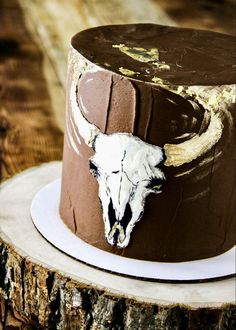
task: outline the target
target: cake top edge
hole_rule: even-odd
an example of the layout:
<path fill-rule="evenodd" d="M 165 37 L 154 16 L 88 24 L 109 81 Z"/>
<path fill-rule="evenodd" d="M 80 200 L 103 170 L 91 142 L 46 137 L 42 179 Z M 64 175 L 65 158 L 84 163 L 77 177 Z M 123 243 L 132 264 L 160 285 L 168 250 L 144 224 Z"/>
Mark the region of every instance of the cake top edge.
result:
<path fill-rule="evenodd" d="M 187 28 L 166 26 L 146 23 L 140 23 L 136 24 L 112 25 L 101 26 L 84 30 L 78 33 L 71 39 L 71 46 L 87 59 L 102 68 L 132 79 L 160 85 L 223 85 L 234 84 L 236 81 L 236 58 L 234 37 L 226 34 L 204 30 L 199 30 Z"/>

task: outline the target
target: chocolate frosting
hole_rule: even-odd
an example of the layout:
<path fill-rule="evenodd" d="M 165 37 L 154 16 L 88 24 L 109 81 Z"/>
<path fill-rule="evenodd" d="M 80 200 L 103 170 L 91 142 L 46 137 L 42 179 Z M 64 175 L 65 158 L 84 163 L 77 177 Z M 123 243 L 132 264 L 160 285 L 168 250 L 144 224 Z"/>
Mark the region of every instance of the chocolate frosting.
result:
<path fill-rule="evenodd" d="M 80 53 L 94 69 L 83 73 L 78 84 L 78 102 L 83 102 L 84 116 L 89 122 L 94 124 L 104 133 L 109 134 L 117 132 L 131 133 L 149 143 L 163 147 L 168 143 L 177 144 L 189 139 L 189 134 L 194 136 L 207 131 L 209 124 L 207 117 L 208 109 L 204 102 L 193 103 L 193 93 L 190 86 L 203 86 L 206 100 L 210 99 L 212 93 L 218 95 L 222 92 L 213 107 L 227 114 L 222 117 L 223 133 L 220 139 L 211 149 L 189 163 L 178 166 L 162 166 L 167 179 L 163 193 L 157 195 L 151 194 L 147 197 L 143 217 L 135 226 L 130 243 L 126 248 L 120 249 L 110 246 L 105 239 L 102 212 L 98 196 L 98 182 L 89 172 L 88 162 L 94 151 L 84 143 L 78 129 L 68 120 L 65 135 L 60 211 L 62 218 L 73 232 L 88 243 L 107 251 L 129 257 L 148 260 L 172 262 L 191 260 L 215 256 L 231 248 L 235 243 L 235 139 L 235 104 L 226 101 L 228 85 L 235 82 L 233 51 L 234 42 L 232 37 L 212 32 L 161 26 L 150 24 L 127 25 L 99 27 L 80 32 L 72 40 L 73 52 Z M 68 144 L 68 133 L 72 136 L 79 154 Z M 69 65 L 68 76 L 68 92 L 71 84 L 71 68 Z M 69 96 L 67 102 L 67 115 L 71 112 Z"/>

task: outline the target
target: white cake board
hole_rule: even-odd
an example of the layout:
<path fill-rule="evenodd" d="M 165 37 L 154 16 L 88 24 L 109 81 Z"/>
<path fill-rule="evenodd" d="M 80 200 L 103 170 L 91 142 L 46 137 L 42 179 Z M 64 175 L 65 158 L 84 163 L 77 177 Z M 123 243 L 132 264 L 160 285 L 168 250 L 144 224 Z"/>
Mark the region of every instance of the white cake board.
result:
<path fill-rule="evenodd" d="M 40 189 L 34 197 L 31 204 L 31 214 L 34 224 L 43 237 L 57 248 L 72 257 L 87 264 L 109 271 L 120 274 L 144 279 L 164 281 L 199 281 L 217 279 L 235 274 L 235 247 L 225 253 L 215 257 L 190 262 L 170 263 L 157 262 L 138 260 L 119 256 L 99 249 L 88 244 L 79 238 L 68 229 L 61 219 L 59 213 L 59 205 L 61 181 L 58 179 Z"/>

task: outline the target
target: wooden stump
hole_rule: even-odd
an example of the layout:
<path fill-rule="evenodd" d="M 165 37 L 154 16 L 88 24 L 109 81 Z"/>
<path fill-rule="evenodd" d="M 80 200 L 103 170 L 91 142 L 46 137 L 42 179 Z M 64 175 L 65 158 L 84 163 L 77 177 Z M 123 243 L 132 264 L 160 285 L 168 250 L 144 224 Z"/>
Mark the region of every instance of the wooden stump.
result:
<path fill-rule="evenodd" d="M 0 218 L 1 236 L 0 293 L 11 302 L 13 309 L 21 315 L 47 329 L 173 329 L 235 329 L 236 324 L 235 285 L 235 279 L 231 278 L 213 282 L 190 284 L 180 284 L 160 283 L 133 279 L 108 273 L 94 268 L 77 261 L 64 254 L 55 248 L 42 237 L 35 228 L 30 217 L 30 206 L 32 198 L 41 187 L 60 176 L 60 164 L 55 162 L 28 170 L 1 185 L 0 198 L 1 209 Z"/>

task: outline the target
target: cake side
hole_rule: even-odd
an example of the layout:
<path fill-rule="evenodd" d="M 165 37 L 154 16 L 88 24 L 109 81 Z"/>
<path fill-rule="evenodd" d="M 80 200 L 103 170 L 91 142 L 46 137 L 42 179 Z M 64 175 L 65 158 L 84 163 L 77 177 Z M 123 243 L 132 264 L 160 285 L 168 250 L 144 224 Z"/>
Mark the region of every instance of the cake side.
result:
<path fill-rule="evenodd" d="M 91 62 L 72 48 L 69 64 L 68 85 L 67 121 L 64 150 L 62 188 L 60 211 L 65 222 L 76 234 L 87 242 L 104 250 L 133 258 L 163 261 L 180 261 L 198 259 L 220 254 L 234 245 L 235 220 L 234 215 L 235 207 L 234 188 L 235 159 L 232 153 L 235 149 L 234 112 L 232 106 L 234 102 L 234 85 L 196 86 L 144 82 L 130 77 L 124 77 Z M 104 230 L 104 215 L 99 200 L 100 186 L 89 170 L 89 161 L 96 153 L 96 145 L 94 151 L 86 132 L 82 134 L 76 123 L 71 104 L 70 94 L 73 72 L 77 72 L 77 100 L 83 117 L 96 128 L 92 134 L 100 132 L 110 136 L 116 133 L 130 133 L 151 145 L 162 148 L 167 159 L 158 166 L 165 176 L 162 192 L 148 194 L 144 200 L 144 214 L 133 226 L 129 243 L 125 248 L 118 248 L 107 243 Z M 141 171 L 142 164 L 132 161 L 132 156 L 126 166 Z M 116 226 L 118 240 L 123 232 Z M 104 159 L 109 158 L 109 150 L 104 150 Z M 113 186 L 117 185 L 114 172 Z"/>

